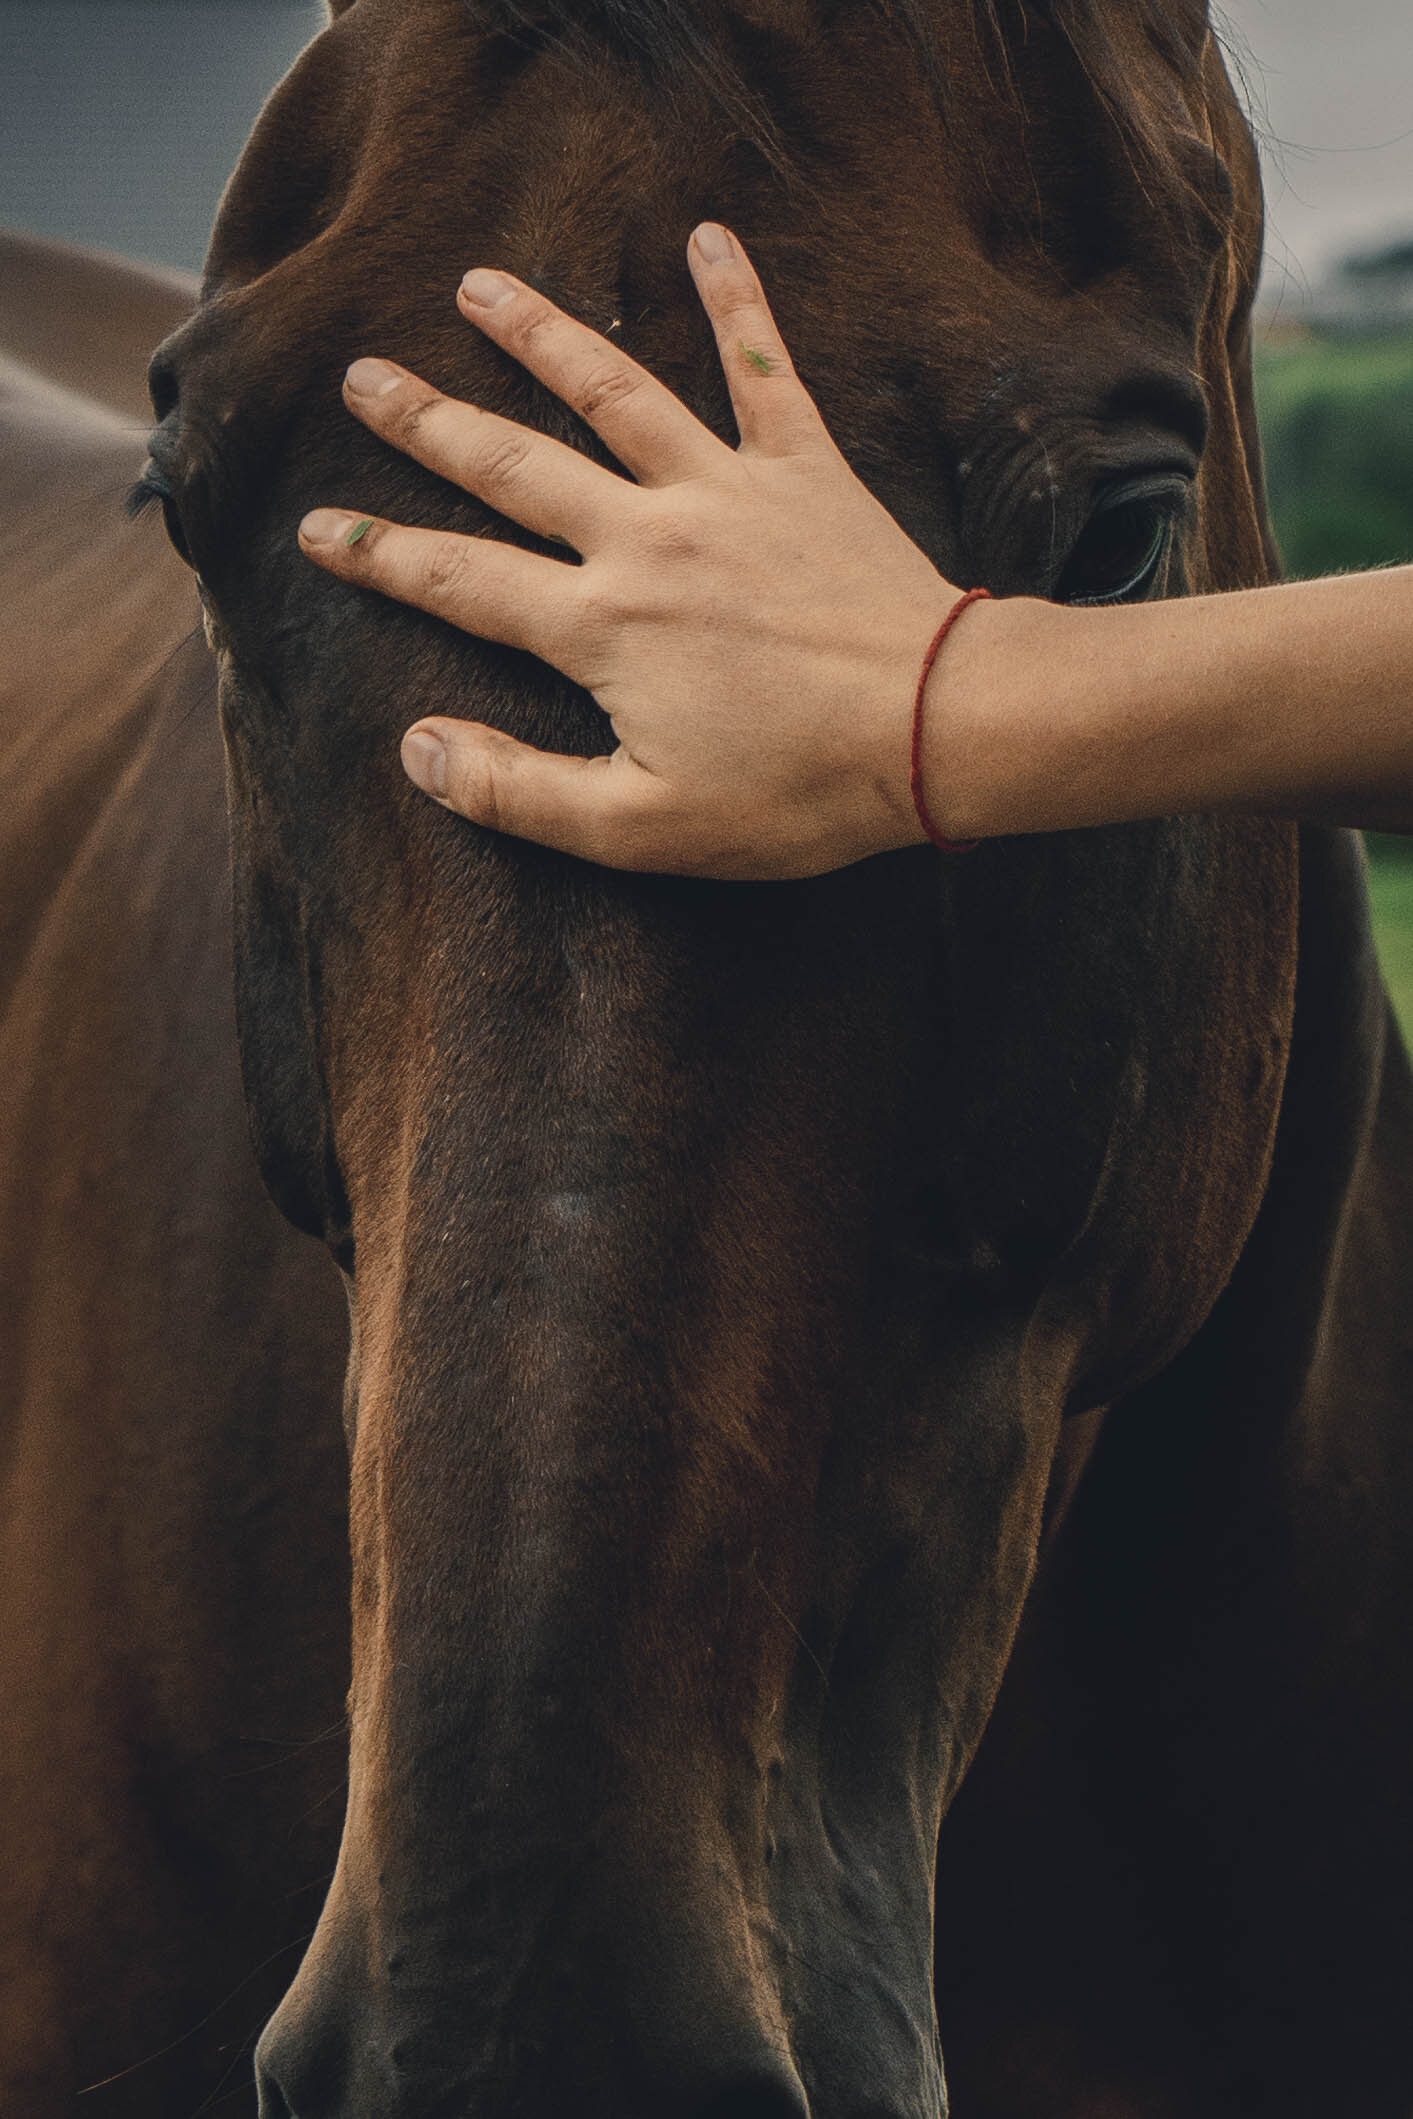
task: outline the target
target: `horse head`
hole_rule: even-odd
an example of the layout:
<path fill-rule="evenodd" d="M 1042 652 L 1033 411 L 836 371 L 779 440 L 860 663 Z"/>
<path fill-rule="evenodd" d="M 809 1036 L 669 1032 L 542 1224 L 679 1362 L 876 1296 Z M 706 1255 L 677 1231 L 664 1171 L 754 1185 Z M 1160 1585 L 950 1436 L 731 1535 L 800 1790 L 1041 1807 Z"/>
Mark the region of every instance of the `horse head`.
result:
<path fill-rule="evenodd" d="M 1190 1340 L 1232 1270 L 1264 1187 L 1289 1031 L 1294 951 L 1293 833 L 1278 825 L 1194 818 L 987 847 L 961 862 L 919 848 L 801 884 L 725 885 L 605 873 L 465 825 L 404 782 L 396 739 L 417 715 L 465 712 L 561 751 L 607 747 L 594 702 L 540 665 L 332 581 L 300 559 L 294 527 L 316 503 L 518 536 L 352 423 L 338 394 L 344 363 L 376 351 L 463 396 L 595 448 L 568 412 L 458 320 L 452 294 L 466 264 L 503 265 L 625 344 L 725 434 L 727 401 L 682 257 L 689 228 L 709 214 L 743 235 L 807 384 L 856 469 L 950 578 L 1017 593 L 1102 602 L 1258 581 L 1267 566 L 1244 340 L 1261 226 L 1252 148 L 1201 10 L 1122 0 L 922 0 L 893 12 L 852 0 L 683 1 L 350 0 L 274 95 L 225 198 L 199 312 L 154 361 L 157 478 L 204 589 L 229 759 L 242 1058 L 261 1169 L 286 1214 L 327 1241 L 348 1277 L 354 1341 L 346 1395 L 354 1568 L 350 1794 L 340 1864 L 307 1958 L 261 2046 L 262 2113 L 308 2119 L 445 2114 L 936 2115 L 946 2107 L 931 1984 L 936 1834 L 987 1720 L 1032 1575 L 1065 1415 L 1112 1402 Z"/>

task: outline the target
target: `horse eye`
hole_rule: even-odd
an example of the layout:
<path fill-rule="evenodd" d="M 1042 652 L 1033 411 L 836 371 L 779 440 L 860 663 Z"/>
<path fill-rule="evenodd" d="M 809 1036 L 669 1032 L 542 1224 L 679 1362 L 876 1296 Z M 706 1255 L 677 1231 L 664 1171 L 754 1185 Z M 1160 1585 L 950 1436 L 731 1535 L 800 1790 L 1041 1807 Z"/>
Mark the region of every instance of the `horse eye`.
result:
<path fill-rule="evenodd" d="M 1149 591 L 1165 559 L 1172 539 L 1179 496 L 1170 485 L 1159 491 L 1120 491 L 1100 502 L 1072 551 L 1053 593 L 1057 602 L 1081 605 L 1105 605 L 1137 600 Z"/>
<path fill-rule="evenodd" d="M 150 459 L 141 476 L 127 496 L 126 509 L 129 516 L 136 518 L 155 502 L 161 505 L 167 537 L 178 555 L 190 568 L 195 566 L 183 532 L 170 486 Z"/>

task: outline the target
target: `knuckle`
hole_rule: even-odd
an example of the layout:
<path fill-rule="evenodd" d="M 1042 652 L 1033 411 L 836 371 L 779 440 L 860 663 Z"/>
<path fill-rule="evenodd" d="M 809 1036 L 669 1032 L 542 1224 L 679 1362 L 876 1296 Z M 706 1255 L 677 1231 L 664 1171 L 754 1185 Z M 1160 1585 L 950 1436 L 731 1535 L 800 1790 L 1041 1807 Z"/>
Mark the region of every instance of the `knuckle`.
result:
<path fill-rule="evenodd" d="M 441 537 L 432 543 L 423 560 L 423 585 L 429 594 L 439 598 L 454 594 L 465 586 L 467 578 L 466 554 L 463 542 Z"/>
<path fill-rule="evenodd" d="M 415 442 L 432 417 L 439 411 L 445 401 L 439 392 L 424 388 L 419 394 L 409 394 L 408 401 L 396 405 L 390 424 L 393 433 L 403 445 L 408 446 Z"/>
<path fill-rule="evenodd" d="M 650 564 L 672 568 L 695 565 L 701 560 L 707 540 L 693 510 L 678 496 L 670 504 L 651 507 L 643 511 L 637 527 L 641 557 Z"/>
<path fill-rule="evenodd" d="M 575 585 L 574 600 L 577 630 L 589 640 L 606 638 L 621 629 L 633 616 L 633 602 L 624 580 L 615 573 L 591 571 L 586 567 L 579 570 L 581 578 Z"/>
<path fill-rule="evenodd" d="M 597 418 L 639 393 L 643 377 L 630 363 L 620 359 L 606 359 L 590 370 L 575 394 L 574 409 L 592 425 Z"/>
<path fill-rule="evenodd" d="M 510 484 L 524 465 L 533 445 L 533 437 L 511 431 L 493 433 L 487 437 L 479 454 L 478 473 L 488 485 L 499 487 Z"/>
<path fill-rule="evenodd" d="M 749 321 L 774 336 L 769 316 L 763 305 L 759 289 L 752 275 L 743 270 L 737 270 L 721 287 L 713 308 L 730 321 L 744 323 Z"/>
<path fill-rule="evenodd" d="M 515 342 L 523 349 L 534 349 L 547 334 L 552 337 L 556 326 L 562 322 L 561 313 L 543 297 L 533 297 L 527 302 L 523 296 L 516 306 L 520 312 L 515 319 Z"/>
<path fill-rule="evenodd" d="M 455 809 L 472 820 L 494 829 L 502 828 L 508 812 L 502 798 L 503 772 L 498 774 L 491 746 L 481 742 L 470 746 L 460 745 L 453 748 L 448 764 L 447 799 Z"/>

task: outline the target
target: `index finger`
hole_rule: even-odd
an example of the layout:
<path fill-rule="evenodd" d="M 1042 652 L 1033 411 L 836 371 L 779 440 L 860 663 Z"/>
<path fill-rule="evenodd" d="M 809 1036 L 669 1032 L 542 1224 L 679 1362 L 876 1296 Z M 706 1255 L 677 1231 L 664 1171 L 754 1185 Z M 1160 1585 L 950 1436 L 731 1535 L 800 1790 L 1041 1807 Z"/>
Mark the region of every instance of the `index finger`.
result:
<path fill-rule="evenodd" d="M 588 423 L 639 483 L 653 488 L 703 474 L 719 462 L 726 448 L 669 389 L 610 341 L 507 274 L 478 268 L 465 275 L 458 297 L 461 313 L 560 397 Z"/>

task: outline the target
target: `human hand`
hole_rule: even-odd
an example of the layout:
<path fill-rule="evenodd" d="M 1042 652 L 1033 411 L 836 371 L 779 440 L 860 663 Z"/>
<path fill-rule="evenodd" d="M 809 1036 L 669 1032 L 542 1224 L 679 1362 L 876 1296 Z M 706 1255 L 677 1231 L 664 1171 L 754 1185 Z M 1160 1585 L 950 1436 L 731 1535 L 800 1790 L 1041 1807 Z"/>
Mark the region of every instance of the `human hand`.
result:
<path fill-rule="evenodd" d="M 421 721 L 403 737 L 403 763 L 417 785 L 469 819 L 611 865 L 732 879 L 803 877 L 924 838 L 908 787 L 912 703 L 921 657 L 956 591 L 849 469 L 794 371 L 749 262 L 727 233 L 707 223 L 691 239 L 688 262 L 716 336 L 742 441 L 734 451 L 709 432 L 669 390 L 609 342 L 506 274 L 471 272 L 458 295 L 462 314 L 564 399 L 596 430 L 636 484 L 542 434 L 448 398 L 389 362 L 356 361 L 344 383 L 347 406 L 382 438 L 534 532 L 566 541 L 583 559 L 578 566 L 500 543 L 318 510 L 301 524 L 301 548 L 328 571 L 424 609 L 481 636 L 533 652 L 589 690 L 610 719 L 619 747 L 593 759 L 549 755 L 482 724 L 442 717 Z"/>

